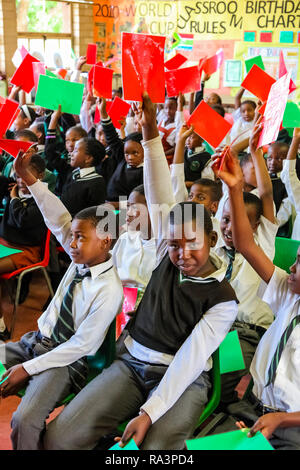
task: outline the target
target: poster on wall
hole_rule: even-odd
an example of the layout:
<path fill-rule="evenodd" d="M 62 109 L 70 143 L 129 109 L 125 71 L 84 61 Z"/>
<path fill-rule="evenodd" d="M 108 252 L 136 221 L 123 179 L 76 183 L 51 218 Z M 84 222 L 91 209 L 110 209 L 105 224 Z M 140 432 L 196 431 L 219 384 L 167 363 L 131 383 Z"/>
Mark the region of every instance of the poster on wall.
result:
<path fill-rule="evenodd" d="M 245 59 L 257 55 L 262 55 L 268 73 L 273 76 L 277 73 L 276 64 L 280 48 L 284 48 L 286 64 L 296 85 L 299 71 L 298 62 L 300 39 L 300 1 L 283 0 L 279 2 L 254 0 L 222 0 L 210 1 L 188 0 L 169 1 L 155 0 L 94 0 L 94 41 L 98 46 L 98 60 L 109 61 L 109 65 L 116 73 L 121 73 L 121 32 L 131 32 L 165 36 L 165 60 L 172 59 L 178 50 L 187 57 L 192 67 L 201 57 L 213 55 L 221 46 L 224 50 L 225 62 L 220 71 L 219 90 L 221 94 L 230 94 L 233 86 L 237 86 L 240 75 L 240 66 L 237 61 L 242 61 L 242 75 L 245 70 L 244 63 Z M 218 80 L 215 76 L 209 87 L 216 86 Z M 237 42 L 244 51 L 235 48 Z"/>

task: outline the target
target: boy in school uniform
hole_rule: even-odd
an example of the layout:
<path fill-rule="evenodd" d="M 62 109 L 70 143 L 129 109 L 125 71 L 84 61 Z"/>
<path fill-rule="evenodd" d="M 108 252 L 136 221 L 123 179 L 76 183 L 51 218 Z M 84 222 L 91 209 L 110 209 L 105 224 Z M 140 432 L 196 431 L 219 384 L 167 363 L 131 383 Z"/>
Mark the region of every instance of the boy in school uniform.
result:
<path fill-rule="evenodd" d="M 298 160 L 297 156 L 300 143 L 300 128 L 295 128 L 293 134 L 293 138 L 289 150 L 287 157 L 283 162 L 283 170 L 281 174 L 281 179 L 285 186 L 288 196 L 289 200 L 293 205 L 295 209 L 296 213 L 296 217 L 293 224 L 293 228 L 291 238 L 296 240 L 300 240 L 300 182 L 297 173 L 297 169 L 296 165 Z"/>
<path fill-rule="evenodd" d="M 249 433 L 249 437 L 254 435 L 257 431 L 261 431 L 275 449 L 284 450 L 300 450 L 300 405 L 299 345 L 300 333 L 299 328 L 300 262 L 300 248 L 298 251 L 295 263 L 290 267 L 290 276 L 283 270 L 275 266 L 261 248 L 255 242 L 242 196 L 243 176 L 237 159 L 231 154 L 218 176 L 228 185 L 232 223 L 232 233 L 235 246 L 243 255 L 267 285 L 263 300 L 269 304 L 276 318 L 260 341 L 251 365 L 250 372 L 254 383 L 252 392 L 249 398 L 230 408 L 232 415 L 238 420 L 237 425 L 241 428 L 252 426 Z"/>
<path fill-rule="evenodd" d="M 173 449 L 184 449 L 184 439 L 193 432 L 202 409 L 206 402 L 209 383 L 207 371 L 211 368 L 210 355 L 216 350 L 228 331 L 236 315 L 236 298 L 231 286 L 223 279 L 224 273 L 223 265 L 210 255 L 210 247 L 215 244 L 216 238 L 209 215 L 201 205 L 205 222 L 196 219 L 196 208 L 200 206 L 190 202 L 183 203 L 183 207 L 189 206 L 184 223 L 180 206 L 170 211 L 175 203 L 170 183 L 164 187 L 163 198 L 157 198 L 152 188 L 164 181 L 169 170 L 155 120 L 155 110 L 148 95 L 144 92 L 142 121 L 145 155 L 145 193 L 150 213 L 153 232 L 157 238 L 157 263 L 135 316 L 126 329 L 128 334 L 120 338 L 118 359 L 104 372 L 100 380 L 96 378 L 63 410 L 62 414 L 49 425 L 44 441 L 46 449 L 93 449 L 100 438 L 116 429 L 119 423 L 136 415 L 140 410 L 140 415 L 130 421 L 124 432 L 122 444 L 132 437 L 142 450 Z M 155 217 L 153 204 L 163 204 L 160 212 L 162 219 Z M 171 229 L 167 240 L 163 227 Z M 181 214 L 175 213 L 179 209 Z"/>
<path fill-rule="evenodd" d="M 103 341 L 110 325 L 119 311 L 122 300 L 122 286 L 109 253 L 116 235 L 110 231 L 118 228 L 106 224 L 101 228 L 101 222 L 109 215 L 115 223 L 114 212 L 103 206 L 89 208 L 77 214 L 73 219 L 60 200 L 52 193 L 32 174 L 29 167 L 30 151 L 16 159 L 15 170 L 26 184 L 40 209 L 48 226 L 70 257 L 72 261 L 61 282 L 50 304 L 38 321 L 38 330 L 26 334 L 16 343 L 10 342 L 0 346 L 0 360 L 8 370 L 3 377 L 8 377 L 1 386 L 2 398 L 15 394 L 27 384 L 26 393 L 12 419 L 12 441 L 14 449 L 25 449 L 29 450 L 40 449 L 41 437 L 45 427 L 45 420 L 58 403 L 73 390 L 77 394 L 85 384 L 88 370 L 85 357 L 96 353 Z"/>

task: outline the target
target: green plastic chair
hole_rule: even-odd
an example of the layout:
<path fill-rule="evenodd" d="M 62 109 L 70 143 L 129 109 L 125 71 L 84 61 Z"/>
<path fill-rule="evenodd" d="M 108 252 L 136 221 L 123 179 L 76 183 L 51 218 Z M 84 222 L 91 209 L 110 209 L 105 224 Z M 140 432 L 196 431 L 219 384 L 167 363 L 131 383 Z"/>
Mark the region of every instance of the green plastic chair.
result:
<path fill-rule="evenodd" d="M 87 356 L 89 371 L 87 380 L 87 384 L 103 371 L 103 369 L 108 368 L 112 363 L 115 357 L 116 345 L 116 338 L 115 334 L 116 330 L 116 320 L 114 320 L 110 326 L 104 341 L 99 349 L 94 356 Z M 58 407 L 63 406 L 68 404 L 75 396 L 75 394 L 71 393 L 59 403 L 55 406 Z M 17 393 L 19 397 L 23 397 L 25 394 L 26 388 Z"/>
<path fill-rule="evenodd" d="M 290 272 L 289 268 L 294 264 L 296 257 L 298 248 L 300 244 L 300 241 L 281 237 L 275 237 L 275 256 L 273 262 L 274 264 L 289 273 Z"/>

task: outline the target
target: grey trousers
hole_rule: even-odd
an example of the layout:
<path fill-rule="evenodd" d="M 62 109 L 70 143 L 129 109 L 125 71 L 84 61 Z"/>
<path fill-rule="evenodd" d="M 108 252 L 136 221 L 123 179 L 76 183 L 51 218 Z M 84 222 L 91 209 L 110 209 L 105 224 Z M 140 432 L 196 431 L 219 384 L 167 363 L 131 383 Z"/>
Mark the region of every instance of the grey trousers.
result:
<path fill-rule="evenodd" d="M 49 415 L 60 401 L 70 393 L 71 389 L 71 384 L 67 367 L 60 367 L 47 370 L 30 378 L 25 394 L 12 418 L 11 424 L 12 428 L 11 440 L 14 450 L 36 450 L 41 449 L 41 441 L 42 435 L 45 429 L 45 421 Z M 7 369 L 13 366 L 24 362 L 33 358 L 33 347 L 36 343 L 36 336 L 37 332 L 30 332 L 23 336 L 19 342 L 10 342 L 0 346 L 0 359 Z"/>
<path fill-rule="evenodd" d="M 86 450 L 93 449 L 101 438 L 117 429 L 118 425 L 129 419 L 137 416 L 140 408 L 157 387 L 167 368 L 166 366 L 145 364 L 137 360 L 124 350 L 109 368 L 105 370 L 85 387 L 81 391 L 48 426 L 44 439 L 44 447 L 48 450 Z M 179 450 L 184 448 L 184 441 L 191 436 L 197 424 L 198 419 L 207 401 L 207 396 L 210 385 L 208 374 L 204 372 L 197 381 L 190 385 L 170 410 L 151 426 L 140 448 L 144 450 Z"/>

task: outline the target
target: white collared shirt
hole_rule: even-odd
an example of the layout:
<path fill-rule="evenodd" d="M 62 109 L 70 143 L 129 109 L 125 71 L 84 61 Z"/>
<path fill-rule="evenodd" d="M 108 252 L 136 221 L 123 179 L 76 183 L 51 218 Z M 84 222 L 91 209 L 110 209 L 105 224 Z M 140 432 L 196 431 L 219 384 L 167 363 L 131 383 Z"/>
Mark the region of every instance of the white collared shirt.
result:
<path fill-rule="evenodd" d="M 104 340 L 109 327 L 121 308 L 123 293 L 121 282 L 113 265 L 112 256 L 106 262 L 90 267 L 91 277 L 86 277 L 74 287 L 72 312 L 74 322 L 75 334 L 67 341 L 46 354 L 35 358 L 23 364 L 26 371 L 31 375 L 36 374 L 53 367 L 61 367 L 71 364 L 83 356 L 95 354 Z M 29 188 L 44 217 L 46 225 L 55 235 L 67 253 L 69 253 L 71 216 L 61 201 L 39 181 L 29 187 Z M 88 270 L 82 265 L 77 265 L 72 262 L 64 276 L 51 302 L 46 310 L 38 320 L 38 326 L 43 336 L 50 337 L 57 320 L 64 295 L 65 295 L 78 267 L 81 274 Z"/>
<path fill-rule="evenodd" d="M 118 273 L 123 285 L 129 287 L 137 287 L 145 289 L 150 279 L 156 260 L 156 250 L 155 239 L 144 240 L 141 235 L 141 231 L 127 231 L 120 236 L 113 249 L 112 253 L 114 265 L 117 269 Z"/>
<path fill-rule="evenodd" d="M 289 200 L 293 205 L 296 211 L 296 217 L 293 224 L 293 228 L 291 238 L 296 240 L 300 240 L 300 182 L 297 175 L 296 170 L 296 159 L 290 160 L 285 159 L 283 162 L 283 170 L 280 176 L 282 181 L 285 185 Z"/>
<path fill-rule="evenodd" d="M 288 274 L 284 271 L 276 266 L 273 275 L 269 282 L 263 298 L 263 300 L 269 304 L 275 315 L 275 320 L 263 336 L 259 343 L 251 365 L 250 372 L 254 381 L 253 393 L 265 404 L 287 412 L 295 412 L 300 410 L 300 324 L 296 326 L 288 340 L 282 353 L 280 361 L 278 365 L 274 383 L 267 386 L 269 367 L 281 337 L 283 333 L 294 317 L 300 314 L 300 296 L 291 292 L 287 284 Z"/>
<path fill-rule="evenodd" d="M 147 362 L 167 364 L 168 368 L 157 388 L 152 392 L 150 397 L 141 408 L 147 412 L 153 423 L 169 410 L 191 383 L 195 381 L 204 370 L 208 370 L 211 366 L 210 358 L 212 354 L 223 340 L 228 332 L 237 314 L 237 305 L 235 300 L 218 304 L 206 311 L 201 319 L 195 326 L 192 332 L 171 360 L 170 355 L 163 355 L 159 352 L 151 350 L 136 342 L 130 337 L 126 337 L 126 346 L 133 355 Z M 163 237 L 164 220 L 169 214 L 170 210 L 176 203 L 173 193 L 170 174 L 160 137 L 157 137 L 149 141 L 143 142 L 145 167 L 144 176 L 144 183 L 145 193 L 150 215 L 152 229 L 157 242 L 156 266 L 161 261 L 167 250 L 166 241 Z M 224 264 L 216 256 L 211 255 L 216 268 L 215 272 L 208 277 L 212 278 L 217 276 L 219 280 L 224 277 L 226 270 Z M 152 204 L 165 204 L 162 213 L 162 224 L 154 217 L 151 211 Z M 196 282 L 207 282 L 207 278 L 190 278 Z M 152 361 L 146 361 L 147 356 Z"/>

